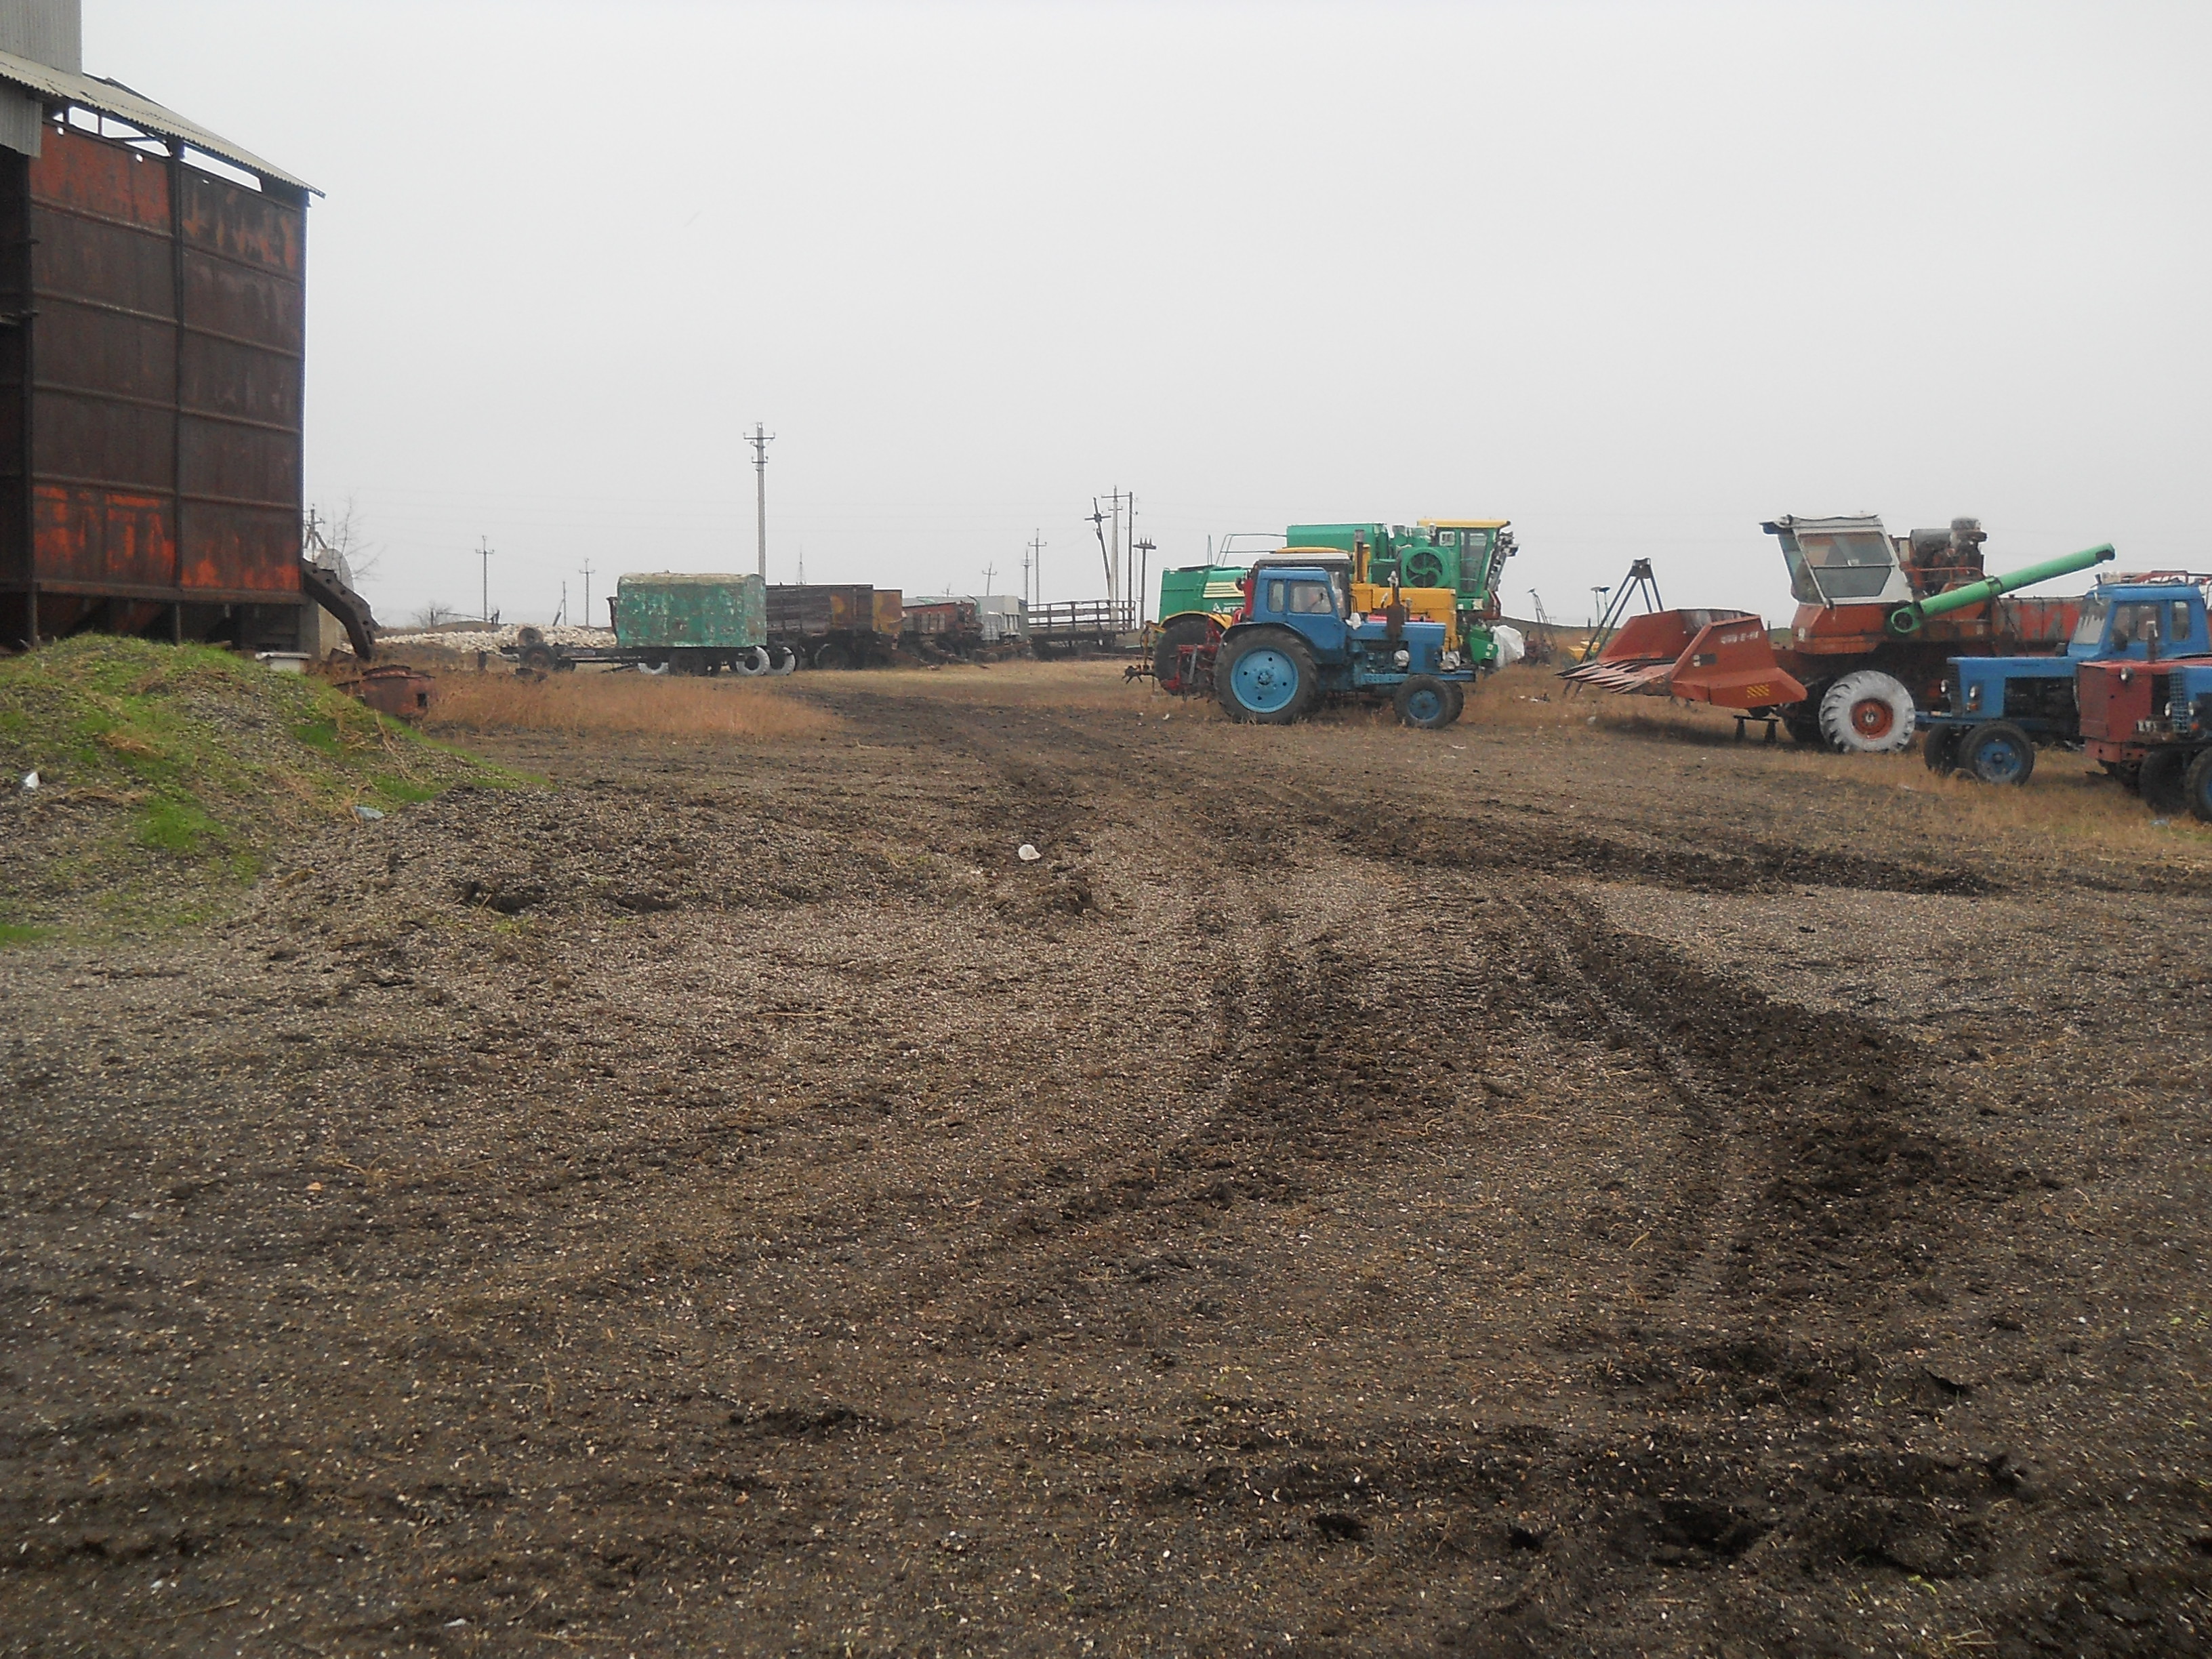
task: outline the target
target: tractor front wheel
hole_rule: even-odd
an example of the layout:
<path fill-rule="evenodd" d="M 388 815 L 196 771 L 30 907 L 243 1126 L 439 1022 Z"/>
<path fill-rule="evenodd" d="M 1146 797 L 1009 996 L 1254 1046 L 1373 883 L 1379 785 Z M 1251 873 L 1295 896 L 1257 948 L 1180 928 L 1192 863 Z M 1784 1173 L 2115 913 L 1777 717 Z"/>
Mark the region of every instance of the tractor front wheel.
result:
<path fill-rule="evenodd" d="M 2185 778 L 2195 757 L 2188 751 L 2173 749 L 2155 749 L 2144 757 L 2138 775 L 2137 792 L 2148 808 L 2160 817 L 2171 817 L 2179 813 L 2191 805 Z"/>
<path fill-rule="evenodd" d="M 1267 629 L 1233 638 L 1224 644 L 1217 660 L 1214 677 L 1216 700 L 1231 720 L 1266 724 L 1290 724 L 1310 714 L 1318 696 L 1317 672 L 1310 650 L 1302 639 L 1286 630 Z"/>
<path fill-rule="evenodd" d="M 1398 686 L 1392 702 L 1399 723 L 1416 729 L 1436 730 L 1450 724 L 1455 711 L 1447 684 L 1427 675 L 1413 675 Z"/>
<path fill-rule="evenodd" d="M 1973 727 L 1958 744 L 1958 763 L 1960 771 L 1975 781 L 1990 784 L 2025 785 L 2032 775 L 2035 760 L 2034 744 L 2024 730 L 2008 721 L 1996 721 Z"/>

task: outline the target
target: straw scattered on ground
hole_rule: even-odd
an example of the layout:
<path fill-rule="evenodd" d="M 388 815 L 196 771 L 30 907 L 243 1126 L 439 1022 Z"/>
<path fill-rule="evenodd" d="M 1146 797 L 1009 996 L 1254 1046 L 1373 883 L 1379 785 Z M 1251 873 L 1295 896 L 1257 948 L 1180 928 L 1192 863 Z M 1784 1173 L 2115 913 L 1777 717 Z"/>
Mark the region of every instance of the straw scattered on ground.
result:
<path fill-rule="evenodd" d="M 769 742 L 822 738 L 839 729 L 837 718 L 781 684 L 729 678 L 695 678 L 625 673 L 567 673 L 538 680 L 494 672 L 445 676 L 427 723 L 433 728 L 465 732 L 526 732 Z"/>

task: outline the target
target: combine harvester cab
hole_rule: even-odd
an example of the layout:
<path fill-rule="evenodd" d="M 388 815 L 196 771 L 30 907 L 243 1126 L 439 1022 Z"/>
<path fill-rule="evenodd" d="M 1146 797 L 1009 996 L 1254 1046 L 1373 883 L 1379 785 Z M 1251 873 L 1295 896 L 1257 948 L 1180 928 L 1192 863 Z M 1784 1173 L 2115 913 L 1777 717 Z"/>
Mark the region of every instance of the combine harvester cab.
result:
<path fill-rule="evenodd" d="M 1628 622 L 1595 656 L 1564 672 L 1571 684 L 1714 704 L 1749 718 L 1784 725 L 1799 741 L 1842 752 L 1891 753 L 1909 747 L 1923 709 L 1939 697 L 1948 663 L 1962 653 L 2035 653 L 2055 657 L 2074 629 L 2078 601 L 2008 599 L 2014 589 L 2089 568 L 2111 555 L 2109 548 L 2063 556 L 1996 578 L 1982 574 L 1983 530 L 1974 519 L 1954 520 L 1948 530 L 1919 530 L 1892 538 L 1875 515 L 1814 519 L 1782 518 L 1762 526 L 1781 544 L 1798 605 L 1786 645 L 1777 650 L 1758 618 L 1729 611 L 1657 612 Z"/>

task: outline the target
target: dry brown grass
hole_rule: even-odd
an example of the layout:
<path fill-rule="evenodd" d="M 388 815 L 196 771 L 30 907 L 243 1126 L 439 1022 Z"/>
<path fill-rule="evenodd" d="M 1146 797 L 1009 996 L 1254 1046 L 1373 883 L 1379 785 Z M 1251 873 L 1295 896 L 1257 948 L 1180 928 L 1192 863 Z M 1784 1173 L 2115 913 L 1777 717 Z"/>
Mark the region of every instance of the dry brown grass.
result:
<path fill-rule="evenodd" d="M 839 729 L 836 717 L 811 702 L 791 695 L 784 685 L 742 679 L 665 678 L 629 673 L 573 673 L 534 681 L 497 672 L 441 677 L 439 695 L 426 722 L 432 729 L 548 732 L 572 734 L 627 734 L 764 742 L 814 738 Z"/>
<path fill-rule="evenodd" d="M 1786 735 L 1769 747 L 1758 726 L 1738 744 L 1732 716 L 1710 707 L 1588 691 L 1573 694 L 1549 672 L 1516 666 L 1492 678 L 1470 699 L 1466 719 L 1470 726 L 1525 730 L 1566 739 L 1592 728 L 1647 740 L 1657 749 L 1727 749 L 1742 757 L 1743 763 L 1875 795 L 1917 796 L 1936 800 L 1958 822 L 1962 840 L 2031 844 L 2049 854 L 2085 861 L 2154 860 L 2212 868 L 2212 829 L 2184 814 L 2162 822 L 2083 756 L 2055 750 L 2040 750 L 2033 776 L 2025 787 L 1990 788 L 1960 777 L 1939 777 L 1927 770 L 1918 750 L 1883 757 L 1837 755 L 1797 744 Z"/>

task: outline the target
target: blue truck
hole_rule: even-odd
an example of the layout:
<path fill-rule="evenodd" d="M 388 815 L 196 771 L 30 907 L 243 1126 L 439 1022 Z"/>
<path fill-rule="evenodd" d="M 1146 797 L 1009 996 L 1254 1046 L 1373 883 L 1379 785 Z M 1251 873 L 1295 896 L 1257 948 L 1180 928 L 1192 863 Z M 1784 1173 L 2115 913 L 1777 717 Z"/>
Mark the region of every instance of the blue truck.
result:
<path fill-rule="evenodd" d="M 1919 717 L 1927 732 L 1923 753 L 1929 769 L 1942 774 L 1959 773 L 1984 782 L 2022 784 L 2031 776 L 2039 747 L 2080 748 L 2087 741 L 2106 769 L 2132 787 L 2140 782 L 2139 760 L 2098 750 L 2103 735 L 2083 732 L 2085 669 L 2111 666 L 2132 678 L 2136 663 L 2171 671 L 2171 659 L 2211 654 L 2203 580 L 2180 573 L 2157 573 L 2103 580 L 2081 601 L 2077 625 L 2062 655 L 1953 658 L 1948 666 L 1940 704 Z M 2100 672 L 2094 680 L 2100 691 L 2106 678 Z"/>
<path fill-rule="evenodd" d="M 1327 700 L 1389 701 L 1401 724 L 1421 729 L 1439 729 L 1459 719 L 1476 671 L 1462 652 L 1451 647 L 1448 623 L 1410 617 L 1403 603 L 1386 604 L 1379 615 L 1357 613 L 1352 607 L 1352 559 L 1307 550 L 1261 559 L 1246 579 L 1247 600 L 1219 641 L 1211 670 L 1216 700 L 1232 720 L 1285 725 L 1305 717 Z"/>

